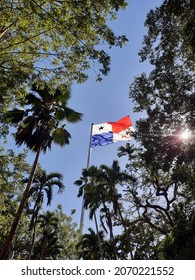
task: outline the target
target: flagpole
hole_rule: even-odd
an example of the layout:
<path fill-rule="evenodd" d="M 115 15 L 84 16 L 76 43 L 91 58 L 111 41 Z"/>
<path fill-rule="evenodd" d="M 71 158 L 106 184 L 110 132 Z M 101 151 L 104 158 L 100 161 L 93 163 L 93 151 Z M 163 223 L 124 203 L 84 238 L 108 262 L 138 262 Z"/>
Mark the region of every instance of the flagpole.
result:
<path fill-rule="evenodd" d="M 92 136 L 93 122 L 91 125 L 90 135 L 89 144 L 88 152 L 87 163 L 87 170 L 89 169 L 91 156 L 92 150 L 91 144 Z M 84 200 L 85 191 L 83 195 L 82 205 L 81 212 L 80 225 L 81 235 L 82 233 L 82 232 L 84 224 L 84 211 L 85 213 L 84 204 L 85 201 Z"/>
<path fill-rule="evenodd" d="M 89 169 L 90 165 L 91 156 L 92 150 L 91 142 L 92 138 L 93 122 L 91 125 L 90 136 L 88 152 L 87 163 L 87 170 Z M 94 213 L 94 217 L 97 234 L 99 247 L 100 257 L 100 259 L 103 259 L 103 256 L 101 243 L 98 227 L 97 220 L 95 212 Z M 85 197 L 85 191 L 84 191 L 82 203 L 81 215 L 80 224 L 80 228 L 81 234 L 82 234 L 84 223 L 84 211 L 85 213 L 84 204 L 85 200 L 84 195 Z"/>

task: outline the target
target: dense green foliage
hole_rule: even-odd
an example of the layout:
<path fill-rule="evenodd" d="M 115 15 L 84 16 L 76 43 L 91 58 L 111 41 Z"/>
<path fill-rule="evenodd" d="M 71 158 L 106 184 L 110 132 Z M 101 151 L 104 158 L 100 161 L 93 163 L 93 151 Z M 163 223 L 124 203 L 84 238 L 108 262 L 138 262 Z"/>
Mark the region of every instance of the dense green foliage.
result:
<path fill-rule="evenodd" d="M 71 82 L 75 80 L 79 82 L 84 82 L 87 78 L 86 70 L 90 68 L 91 64 L 99 64 L 98 70 L 102 75 L 106 75 L 110 69 L 110 56 L 100 46 L 103 42 L 110 46 L 122 46 L 127 40 L 125 36 L 116 36 L 108 26 L 109 19 L 115 19 L 119 10 L 126 8 L 127 4 L 124 0 L 111 1 L 105 0 L 100 2 L 88 0 L 73 0 L 59 1 L 48 0 L 44 1 L 38 0 L 31 0 L 9 1 L 3 0 L 0 4 L 0 12 L 1 16 L 0 25 L 0 92 L 8 92 L 8 89 L 15 90 L 21 94 L 21 89 L 23 89 L 23 83 L 31 78 L 35 75 L 40 78 L 48 78 L 59 85 L 59 81 Z"/>
<path fill-rule="evenodd" d="M 21 197 L 21 193 L 23 190 L 25 185 L 24 184 L 23 179 L 28 175 L 30 168 L 29 164 L 27 164 L 26 159 L 26 152 L 17 154 L 12 150 L 7 151 L 1 147 L 0 154 L 0 194 L 1 192 L 0 201 L 0 246 L 2 246 L 2 243 L 6 235 L 7 235 L 15 214 L 17 207 L 19 201 Z M 19 226 L 18 233 L 15 239 L 20 239 L 19 234 L 25 231 L 25 217 L 23 217 L 21 222 Z"/>
<path fill-rule="evenodd" d="M 195 143 L 194 138 L 195 128 L 194 115 L 195 117 L 194 87 L 195 75 L 194 77 L 195 53 L 194 45 L 195 32 L 194 28 L 195 24 L 195 6 L 194 1 L 189 0 L 187 1 L 164 1 L 162 5 L 158 8 L 150 11 L 145 22 L 148 29 L 148 33 L 144 39 L 144 44 L 140 54 L 142 61 L 148 60 L 153 67 L 152 71 L 148 74 L 144 73 L 137 77 L 130 87 L 130 96 L 135 102 L 135 110 L 144 113 L 144 117 L 137 122 L 137 127 L 136 138 L 139 142 L 142 149 L 140 150 L 138 160 L 133 158 L 134 171 L 137 168 L 141 171 L 139 177 L 139 184 L 144 186 L 144 195 L 145 199 L 139 202 L 139 204 L 143 210 L 143 214 L 149 224 L 166 235 L 161 249 L 165 258 L 176 259 L 194 259 L 194 209 Z M 185 139 L 180 136 L 183 131 L 188 131 L 191 133 L 189 138 Z M 181 217 L 177 209 L 181 209 L 182 204 Z"/>
<path fill-rule="evenodd" d="M 46 234 L 50 235 L 51 232 L 47 233 L 48 228 L 44 228 L 43 220 L 46 213 L 43 212 L 42 207 L 44 192 L 45 192 L 47 199 L 47 204 L 51 205 L 52 203 L 53 195 L 57 195 L 57 189 L 60 190 L 59 195 L 63 189 L 62 178 L 61 174 L 55 173 L 46 174 L 46 172 L 39 167 L 35 176 L 34 182 L 30 190 L 28 203 L 26 205 L 15 235 L 9 255 L 9 258 L 18 259 L 37 259 L 41 257 L 41 254 L 45 254 L 45 252 L 39 252 L 41 242 L 42 244 Z M 26 161 L 26 152 L 17 155 L 11 150 L 6 152 L 1 149 L 0 160 L 1 164 L 0 189 L 1 194 L 0 203 L 0 248 L 4 242 L 12 223 L 19 204 L 21 199 L 21 195 L 25 187 L 30 168 Z M 76 255 L 76 249 L 74 249 L 79 239 L 79 233 L 75 223 L 72 222 L 72 218 L 65 215 L 62 211 L 62 207 L 59 205 L 57 210 L 46 215 L 52 215 L 57 224 L 54 223 L 55 231 L 51 231 L 52 240 L 50 240 L 51 244 L 53 241 L 52 249 L 48 252 L 46 258 L 61 259 L 74 259 Z M 50 245 L 45 245 L 46 247 Z"/>
<path fill-rule="evenodd" d="M 110 20 L 116 20 L 118 12 L 126 8 L 127 4 L 124 0 L 105 1 L 101 1 L 101 5 L 98 1 L 84 0 L 73 0 L 60 1 L 48 0 L 44 1 L 38 0 L 26 0 L 12 1 L 2 0 L 0 3 L 0 123 L 4 124 L 0 128 L 6 135 L 7 131 L 7 126 L 5 125 L 4 114 L 11 104 L 15 107 L 15 103 L 21 103 L 21 98 L 28 94 L 30 88 L 35 81 L 41 84 L 43 80 L 57 87 L 63 84 L 70 85 L 74 82 L 82 83 L 87 80 L 89 69 L 93 68 L 99 81 L 110 71 L 111 63 L 111 59 L 108 48 L 116 46 L 122 47 L 128 39 L 123 35 L 116 35 L 109 27 Z"/>
<path fill-rule="evenodd" d="M 5 116 L 7 121 L 12 124 L 17 126 L 17 130 L 15 137 L 16 145 L 20 146 L 25 143 L 28 148 L 34 152 L 37 152 L 39 148 L 46 153 L 47 148 L 51 148 L 52 141 L 53 142 L 61 146 L 69 143 L 69 139 L 71 136 L 65 128 L 65 124 L 60 123 L 66 121 L 72 123 L 80 121 L 82 114 L 75 111 L 67 106 L 67 103 L 70 98 L 70 89 L 67 87 L 62 89 L 58 88 L 54 90 L 46 84 L 42 84 L 42 86 L 39 86 L 33 83 L 32 90 L 26 97 L 24 101 L 25 109 L 15 108 L 6 112 Z"/>
<path fill-rule="evenodd" d="M 195 24 L 195 6 L 194 1 L 164 1 L 163 5 L 155 10 L 152 10 L 148 15 L 145 23 L 148 29 L 148 33 L 145 37 L 144 41 L 144 45 L 140 53 L 142 61 L 148 60 L 153 67 L 153 69 L 149 74 L 143 73 L 135 79 L 134 83 L 130 86 L 130 96 L 135 102 L 135 111 L 144 112 L 147 114 L 147 118 L 141 119 L 137 124 L 138 133 L 137 138 L 143 146 L 148 148 L 145 154 L 146 159 L 149 163 L 155 160 L 164 164 L 164 168 L 166 168 L 165 164 L 170 165 L 176 160 L 179 164 L 193 160 L 195 153 L 195 147 L 193 139 L 187 145 L 178 138 L 178 134 L 182 131 L 190 130 L 193 135 L 195 127 L 194 117 L 195 115 L 194 82 L 195 78 L 194 71 L 195 57 L 194 40 L 195 32 L 194 28 Z M 163 162 L 158 159 L 163 156 L 164 160 Z"/>

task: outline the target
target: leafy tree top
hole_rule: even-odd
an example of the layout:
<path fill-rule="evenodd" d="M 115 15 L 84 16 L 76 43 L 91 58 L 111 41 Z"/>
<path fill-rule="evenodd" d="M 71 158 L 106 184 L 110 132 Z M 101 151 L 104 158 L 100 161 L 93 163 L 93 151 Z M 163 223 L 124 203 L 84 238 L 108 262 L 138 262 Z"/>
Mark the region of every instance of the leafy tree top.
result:
<path fill-rule="evenodd" d="M 147 163 L 161 162 L 166 161 L 168 165 L 177 163 L 180 164 L 185 161 L 189 162 L 193 161 L 195 152 L 194 139 L 195 124 L 194 119 L 195 113 L 194 74 L 195 52 L 194 45 L 195 8 L 194 1 L 188 0 L 184 1 L 180 0 L 165 0 L 160 7 L 156 8 L 148 13 L 145 23 L 148 31 L 144 38 L 143 47 L 139 53 L 142 62 L 148 60 L 152 67 L 151 71 L 147 74 L 143 73 L 136 78 L 130 87 L 130 96 L 135 103 L 135 111 L 140 112 L 144 112 L 148 115 L 137 122 L 137 138 L 146 150 Z M 190 141 L 183 141 L 179 136 L 181 132 L 186 130 L 190 130 L 193 136 Z"/>
<path fill-rule="evenodd" d="M 33 74 L 45 79 L 51 79 L 57 83 L 62 80 L 71 83 L 74 79 L 78 82 L 84 82 L 87 78 L 86 70 L 90 68 L 90 60 L 94 65 L 97 61 L 100 75 L 97 79 L 101 79 L 101 74 L 106 75 L 110 69 L 110 57 L 100 45 L 117 46 L 122 46 L 127 40 L 125 36 L 116 36 L 112 30 L 108 27 L 107 23 L 109 19 L 115 19 L 119 10 L 126 8 L 127 4 L 124 0 L 101 1 L 83 0 L 68 0 L 64 1 L 54 0 L 31 0 L 9 1 L 2 0 L 0 4 L 0 75 L 2 82 L 6 80 L 6 86 L 11 88 L 17 82 L 19 87 L 21 81 L 26 79 Z"/>
<path fill-rule="evenodd" d="M 52 141 L 53 142 L 61 146 L 69 144 L 69 140 L 71 136 L 65 128 L 65 123 L 61 124 L 65 120 L 70 123 L 74 123 L 80 120 L 82 115 L 67 106 L 67 102 L 70 97 L 70 91 L 69 87 L 65 88 L 63 92 L 60 88 L 54 90 L 46 84 L 42 85 L 42 86 L 34 84 L 32 87 L 32 92 L 26 96 L 26 109 L 15 108 L 11 110 L 6 113 L 6 118 L 8 122 L 17 126 L 17 131 L 15 135 L 15 140 L 17 145 L 27 144 L 25 145 L 33 151 L 36 152 L 40 149 L 46 153 L 47 148 L 51 148 Z"/>

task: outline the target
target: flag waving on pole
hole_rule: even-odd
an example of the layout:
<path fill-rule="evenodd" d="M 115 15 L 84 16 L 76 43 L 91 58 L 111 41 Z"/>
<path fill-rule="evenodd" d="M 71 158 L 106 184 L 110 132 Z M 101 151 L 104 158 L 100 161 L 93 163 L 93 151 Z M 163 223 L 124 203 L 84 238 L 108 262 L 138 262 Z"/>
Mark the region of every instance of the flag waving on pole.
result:
<path fill-rule="evenodd" d="M 100 146 L 102 146 L 114 143 L 118 141 L 124 140 L 126 141 L 131 139 L 131 134 L 134 130 L 132 123 L 129 116 L 127 116 L 115 122 L 106 122 L 101 124 L 97 124 L 93 125 L 92 132 L 91 143 L 91 147 Z"/>

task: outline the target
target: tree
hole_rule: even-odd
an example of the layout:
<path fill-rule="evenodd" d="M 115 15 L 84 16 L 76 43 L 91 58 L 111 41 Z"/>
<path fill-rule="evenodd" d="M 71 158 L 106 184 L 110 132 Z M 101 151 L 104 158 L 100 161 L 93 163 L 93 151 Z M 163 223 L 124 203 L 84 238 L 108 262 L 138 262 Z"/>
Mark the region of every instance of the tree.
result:
<path fill-rule="evenodd" d="M 33 251 L 36 233 L 36 226 L 39 215 L 39 212 L 41 208 L 44 201 L 44 194 L 46 194 L 47 200 L 47 205 L 51 205 L 51 203 L 53 196 L 53 189 L 54 187 L 58 187 L 58 193 L 60 193 L 64 190 L 65 186 L 64 186 L 62 181 L 63 177 L 61 173 L 55 172 L 47 174 L 46 171 L 42 170 L 37 174 L 35 176 L 32 187 L 30 189 L 29 193 L 29 197 L 31 197 L 32 196 L 35 202 L 34 201 L 34 206 L 32 210 L 32 214 L 30 224 L 30 230 L 33 231 L 32 238 L 32 240 L 29 255 L 29 259 L 31 259 L 31 256 Z"/>
<path fill-rule="evenodd" d="M 30 169 L 30 165 L 26 162 L 27 151 L 24 151 L 18 154 L 12 150 L 6 150 L 2 146 L 0 149 L 0 201 L 1 208 L 0 206 L 0 247 L 2 247 L 10 228 L 14 218 L 14 216 L 17 210 L 18 205 L 21 198 L 21 194 L 25 187 L 23 180 L 23 178 L 29 174 Z M 25 235 L 26 225 L 28 223 L 28 219 L 27 215 L 23 215 L 19 224 L 17 233 L 15 236 L 14 243 L 14 247 L 11 248 L 11 256 L 15 251 L 15 245 L 20 242 L 20 237 Z"/>
<path fill-rule="evenodd" d="M 117 225 L 123 226 L 126 233 L 126 237 L 129 241 L 127 230 L 127 225 L 125 220 L 122 214 L 121 204 L 119 201 L 122 195 L 118 191 L 117 187 L 121 184 L 133 179 L 131 176 L 121 171 L 119 166 L 118 161 L 114 161 L 111 167 L 105 166 L 107 165 L 102 165 L 98 168 L 92 165 L 88 170 L 84 169 L 82 173 L 82 177 L 74 183 L 80 187 L 78 196 L 84 195 L 84 207 L 90 210 L 90 218 L 92 218 L 96 210 L 100 209 L 100 220 L 103 227 L 106 233 L 108 233 L 106 228 L 104 225 L 104 220 L 109 230 L 110 238 L 110 242 L 112 250 L 112 256 L 115 260 L 117 257 L 116 244 L 114 235 L 113 230 L 113 219 L 116 221 Z M 113 206 L 113 212 L 112 214 L 111 205 Z"/>
<path fill-rule="evenodd" d="M 70 134 L 68 132 L 65 128 L 65 124 L 60 123 L 65 120 L 71 123 L 74 123 L 80 120 L 81 114 L 67 107 L 67 102 L 70 97 L 70 91 L 67 86 L 63 95 L 59 88 L 55 89 L 55 94 L 51 95 L 51 89 L 46 84 L 41 87 L 34 84 L 32 89 L 34 93 L 30 93 L 26 98 L 27 102 L 27 109 L 20 109 L 16 108 L 10 111 L 8 111 L 6 116 L 10 123 L 17 125 L 17 131 L 15 135 L 15 140 L 17 145 L 26 144 L 29 149 L 36 153 L 36 156 L 32 168 L 28 183 L 25 190 L 9 234 L 2 249 L 1 258 L 6 258 L 15 232 L 23 210 L 28 197 L 30 187 L 33 180 L 34 176 L 40 153 L 45 151 L 51 147 L 52 142 L 62 146 L 69 143 Z"/>
<path fill-rule="evenodd" d="M 83 207 L 82 212 L 86 209 L 90 208 L 89 216 L 90 220 L 94 218 L 98 240 L 99 248 L 99 255 L 103 257 L 102 252 L 102 248 L 101 239 L 99 235 L 98 223 L 97 220 L 96 215 L 96 211 L 100 206 L 102 202 L 101 198 L 100 198 L 102 194 L 99 190 L 100 187 L 101 189 L 100 182 L 99 183 L 98 180 L 99 176 L 99 172 L 98 168 L 94 166 L 91 166 L 87 169 L 83 169 L 82 174 L 82 175 L 79 180 L 75 181 L 75 185 L 79 187 L 78 197 L 82 197 L 83 195 Z M 82 232 L 84 214 L 81 218 L 80 228 Z"/>
<path fill-rule="evenodd" d="M 190 207 L 186 204 L 180 203 L 179 205 L 175 205 L 173 211 L 173 217 L 175 221 L 173 229 L 170 231 L 169 235 L 166 236 L 163 241 L 159 242 L 158 247 L 159 245 L 159 254 L 162 259 L 177 260 L 177 259 L 190 260 L 188 259 L 194 260 L 195 256 L 195 219 L 194 206 Z"/>
<path fill-rule="evenodd" d="M 117 251 L 119 255 L 119 259 L 126 260 L 130 259 L 133 260 L 145 260 L 158 259 L 158 255 L 157 252 L 158 252 L 156 243 L 158 242 L 158 236 L 155 231 L 151 227 L 151 226 L 146 223 L 144 223 L 144 220 L 136 221 L 133 214 L 128 211 L 129 217 L 130 215 L 128 229 L 127 227 L 129 239 L 128 241 L 125 232 L 121 232 L 116 236 L 117 240 Z M 132 251 L 129 250 L 129 240 L 131 241 L 131 249 Z M 130 203 L 127 204 L 130 205 Z"/>
<path fill-rule="evenodd" d="M 78 254 L 76 246 L 80 239 L 81 235 L 80 231 L 77 226 L 77 223 L 73 222 L 73 216 L 75 212 L 73 208 L 70 217 L 63 213 L 61 205 L 58 205 L 56 210 L 55 211 L 59 221 L 59 239 L 63 248 L 60 251 L 60 256 L 59 254 L 58 259 L 65 260 L 73 260 L 78 259 Z"/>
<path fill-rule="evenodd" d="M 195 125 L 194 120 L 195 111 L 194 110 L 194 61 L 194 22 L 195 6 L 192 0 L 182 1 L 164 1 L 160 7 L 150 11 L 145 22 L 148 32 L 144 39 L 144 44 L 142 49 L 139 53 L 142 61 L 148 60 L 153 67 L 152 71 L 149 74 L 143 73 L 138 77 L 134 81 L 130 87 L 130 96 L 136 103 L 135 111 L 146 112 L 147 118 L 140 119 L 137 123 L 137 138 L 146 149 L 145 156 L 147 161 L 161 161 L 165 168 L 169 169 L 170 165 L 176 160 L 179 166 L 184 162 L 193 160 L 195 153 L 194 141 L 188 141 L 188 145 L 182 141 L 179 136 L 182 131 L 189 130 L 194 134 Z"/>
<path fill-rule="evenodd" d="M 129 239 L 128 230 L 127 231 L 128 221 L 123 217 L 122 210 L 122 201 L 119 200 L 122 198 L 122 194 L 118 191 L 118 188 L 122 186 L 120 185 L 126 184 L 133 181 L 133 180 L 132 176 L 127 174 L 126 172 L 122 172 L 119 165 L 118 161 L 114 160 L 111 167 L 104 165 L 104 164 L 100 166 L 101 174 L 103 178 L 104 185 L 107 190 L 107 201 L 111 203 L 113 206 L 113 210 L 115 215 L 115 219 L 117 224 L 123 227 L 125 234 L 127 243 L 126 244 L 128 248 L 132 259 L 132 250 Z"/>
<path fill-rule="evenodd" d="M 139 54 L 143 62 L 147 59 L 153 68 L 149 74 L 143 73 L 138 77 L 134 81 L 130 87 L 130 96 L 136 103 L 135 111 L 145 112 L 147 116 L 137 121 L 137 129 L 136 138 L 143 147 L 142 159 L 147 166 L 156 163 L 156 168 L 162 172 L 168 172 L 174 169 L 174 177 L 180 178 L 180 182 L 184 184 L 184 177 L 191 177 L 192 173 L 191 171 L 194 166 L 195 151 L 194 138 L 195 125 L 194 118 L 195 113 L 194 100 L 194 46 L 193 42 L 194 38 L 194 17 L 195 11 L 194 0 L 182 1 L 164 1 L 160 7 L 150 11 L 145 22 L 148 29 L 148 33 L 145 37 L 143 47 Z M 181 131 L 191 131 L 191 138 L 184 140 L 181 136 Z"/>
<path fill-rule="evenodd" d="M 136 103 L 135 111 L 145 112 L 147 116 L 137 121 L 137 127 L 136 138 L 143 147 L 142 159 L 145 165 L 152 166 L 155 162 L 157 172 L 167 172 L 171 171 L 175 178 L 183 185 L 185 180 L 193 175 L 191 171 L 194 167 L 195 150 L 194 139 L 195 124 L 194 119 L 195 112 L 194 108 L 194 23 L 194 18 L 195 10 L 194 1 L 170 1 L 166 0 L 160 7 L 150 11 L 145 22 L 148 29 L 148 33 L 144 39 L 144 44 L 142 49 L 139 53 L 142 61 L 148 60 L 153 67 L 152 71 L 149 74 L 143 73 L 138 77 L 134 81 L 130 87 L 130 96 Z M 191 138 L 184 140 L 181 136 L 181 131 L 191 131 Z"/>
<path fill-rule="evenodd" d="M 177 245 L 174 240 L 178 231 L 178 225 L 180 222 L 175 220 L 174 215 L 174 207 L 179 207 L 180 203 L 184 204 L 186 208 L 194 203 L 194 194 L 192 181 L 194 177 L 195 151 L 194 133 L 195 129 L 194 114 L 195 116 L 194 95 L 194 55 L 195 51 L 194 46 L 194 22 L 195 8 L 194 1 L 189 0 L 183 1 L 174 1 L 164 0 L 161 6 L 149 12 L 145 22 L 148 32 L 144 38 L 143 46 L 139 54 L 142 62 L 148 61 L 153 69 L 148 73 L 143 73 L 136 78 L 130 87 L 130 97 L 135 103 L 135 111 L 144 113 L 142 118 L 136 123 L 137 129 L 135 136 L 141 147 L 137 159 L 134 160 L 134 168 L 133 172 L 136 173 L 137 181 L 135 185 L 135 191 L 129 190 L 130 197 L 138 206 L 144 219 L 155 231 L 159 231 L 163 240 L 165 234 L 168 236 L 163 245 L 174 250 Z M 191 137 L 186 140 L 180 136 L 183 131 L 191 131 Z M 190 217 L 189 212 L 185 213 L 187 219 Z M 177 258 L 177 254 L 173 253 L 173 258 Z"/>
<path fill-rule="evenodd" d="M 40 224 L 41 232 L 41 237 L 37 243 L 36 243 L 34 255 L 34 259 L 38 259 L 42 260 L 49 259 L 58 259 L 58 257 L 62 248 L 61 241 L 60 243 L 59 236 L 59 222 L 58 218 L 54 212 L 47 211 L 46 213 L 42 213 L 39 217 L 38 223 Z"/>
<path fill-rule="evenodd" d="M 92 228 L 90 228 L 88 229 L 89 233 L 85 233 L 82 237 L 81 241 L 77 244 L 77 248 L 79 257 L 79 259 L 88 260 L 112 259 L 112 249 L 109 242 L 104 240 L 104 236 L 103 231 L 98 232 L 98 234 L 96 234 Z M 103 257 L 100 253 L 99 246 L 99 245 L 99 239 L 100 239 L 102 246 Z"/>
<path fill-rule="evenodd" d="M 105 49 L 98 46 L 107 44 L 109 47 L 116 46 L 122 46 L 127 40 L 125 36 L 116 36 L 112 30 L 108 27 L 108 21 L 116 19 L 118 11 L 126 8 L 127 4 L 124 0 L 117 0 L 111 1 L 105 0 L 100 2 L 88 0 L 70 1 L 32 0 L 10 1 L 2 0 L 0 4 L 1 23 L 0 26 L 0 92 L 4 94 L 4 98 L 6 92 L 10 94 L 9 90 L 13 91 L 14 88 L 16 94 L 20 94 L 24 88 L 24 83 L 32 79 L 36 74 L 36 79 L 48 79 L 57 84 L 63 82 L 70 83 L 74 80 L 80 82 L 84 82 L 87 78 L 87 71 L 90 67 L 90 63 L 99 65 L 99 73 L 102 74 L 97 78 L 101 79 L 101 75 L 107 75 L 110 69 L 110 56 L 106 53 Z"/>
<path fill-rule="evenodd" d="M 114 160 L 111 167 L 108 166 L 104 164 L 100 166 L 101 173 L 100 177 L 101 175 L 103 178 L 104 185 L 107 190 L 108 194 L 107 195 L 107 199 L 113 206 L 113 208 L 115 215 L 118 214 L 120 222 L 124 228 L 125 229 L 126 228 L 126 224 L 124 219 L 122 215 L 121 207 L 122 207 L 121 203 L 119 202 L 122 195 L 119 193 L 118 188 L 121 185 L 133 180 L 132 176 L 127 174 L 127 173 L 121 171 L 119 164 L 117 160 Z"/>

